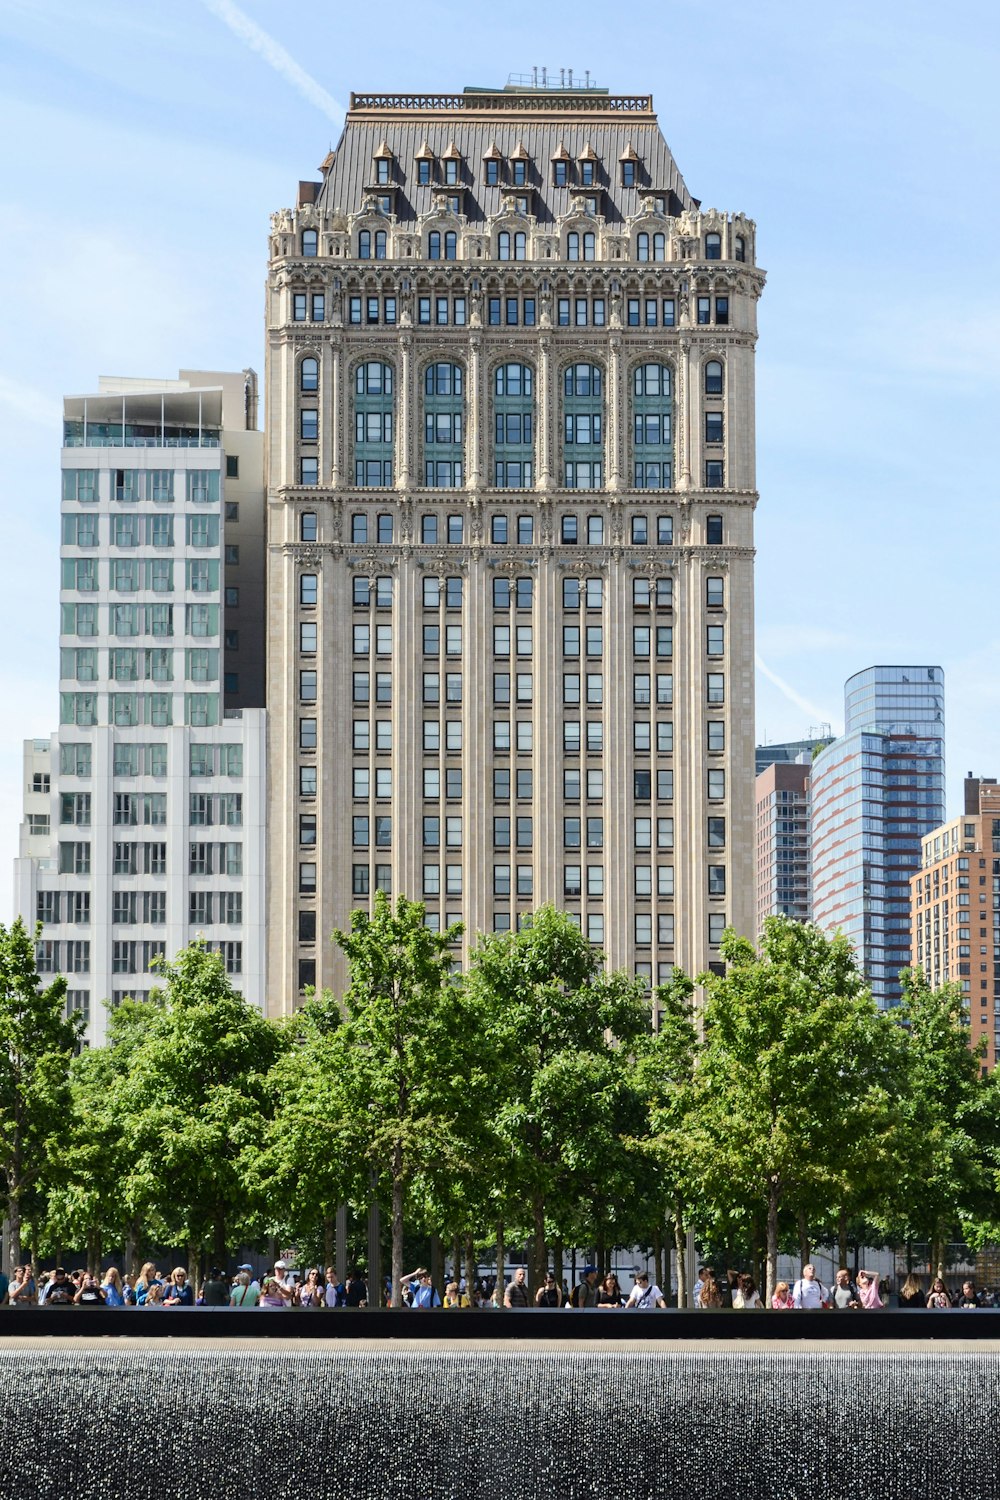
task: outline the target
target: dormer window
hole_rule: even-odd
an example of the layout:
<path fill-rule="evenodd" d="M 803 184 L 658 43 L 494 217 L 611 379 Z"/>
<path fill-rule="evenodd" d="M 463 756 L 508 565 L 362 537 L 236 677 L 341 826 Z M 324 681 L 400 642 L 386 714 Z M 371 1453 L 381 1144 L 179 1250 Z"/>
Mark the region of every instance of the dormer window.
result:
<path fill-rule="evenodd" d="M 487 186 L 499 186 L 500 180 L 500 163 L 498 159 L 488 159 L 484 162 L 485 180 Z"/>
<path fill-rule="evenodd" d="M 376 184 L 380 186 L 390 186 L 393 156 L 387 142 L 383 139 L 380 143 L 374 155 L 375 179 Z"/>
<path fill-rule="evenodd" d="M 580 181 L 581 185 L 586 187 L 595 185 L 595 163 L 591 160 L 580 161 Z"/>
<path fill-rule="evenodd" d="M 415 156 L 417 172 L 417 184 L 423 186 L 430 186 L 433 182 L 433 176 L 434 154 L 425 138 Z"/>
<path fill-rule="evenodd" d="M 628 188 L 635 188 L 638 184 L 638 174 L 639 160 L 632 143 L 628 142 L 619 159 L 621 185 Z"/>
<path fill-rule="evenodd" d="M 441 159 L 444 185 L 453 187 L 459 185 L 460 177 L 461 154 L 453 140 L 443 154 Z"/>
<path fill-rule="evenodd" d="M 561 159 L 553 161 L 552 165 L 553 177 L 553 185 L 559 187 L 567 187 L 569 183 L 569 163 L 565 160 Z"/>
<path fill-rule="evenodd" d="M 734 257 L 737 262 L 745 262 L 746 258 L 746 245 L 745 238 L 738 234 L 735 238 L 735 252 Z"/>
<path fill-rule="evenodd" d="M 527 162 L 523 160 L 515 160 L 511 162 L 512 185 L 521 187 L 525 186 L 527 182 Z"/>

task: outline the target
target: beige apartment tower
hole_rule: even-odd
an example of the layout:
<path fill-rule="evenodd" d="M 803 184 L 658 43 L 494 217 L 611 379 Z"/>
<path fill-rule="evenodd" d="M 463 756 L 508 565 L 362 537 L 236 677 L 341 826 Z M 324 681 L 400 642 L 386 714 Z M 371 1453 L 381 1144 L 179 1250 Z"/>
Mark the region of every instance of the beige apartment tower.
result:
<path fill-rule="evenodd" d="M 696 973 L 716 961 L 724 927 L 754 930 L 753 668 L 754 359 L 757 301 L 763 285 L 750 219 L 702 209 L 687 189 L 657 123 L 650 96 L 510 87 L 458 94 L 353 94 L 341 142 L 322 164 L 322 181 L 300 183 L 297 206 L 273 215 L 270 243 L 267 386 L 270 839 L 268 1008 L 290 1011 L 308 984 L 342 989 L 346 972 L 329 935 L 380 889 L 424 901 L 429 924 L 465 923 L 459 961 L 482 932 L 509 930 L 543 901 L 568 910 L 609 961 L 658 983 L 676 964 Z"/>

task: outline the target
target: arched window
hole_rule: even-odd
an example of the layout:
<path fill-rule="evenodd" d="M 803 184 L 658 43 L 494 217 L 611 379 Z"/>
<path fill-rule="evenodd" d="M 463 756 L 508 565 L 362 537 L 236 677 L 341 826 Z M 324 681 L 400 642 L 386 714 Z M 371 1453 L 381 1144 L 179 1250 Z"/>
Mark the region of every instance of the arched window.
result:
<path fill-rule="evenodd" d="M 583 253 L 582 257 L 584 261 L 594 261 L 596 253 L 596 237 L 594 233 L 588 231 L 583 234 L 582 239 L 583 243 L 582 245 Z"/>
<path fill-rule="evenodd" d="M 374 258 L 378 260 L 382 260 L 386 259 L 387 244 L 387 235 L 385 230 L 377 230 L 374 236 Z"/>
<path fill-rule="evenodd" d="M 511 258 L 511 234 L 507 231 L 501 231 L 498 235 L 498 259 L 502 261 L 509 261 Z"/>
<path fill-rule="evenodd" d="M 494 374 L 494 483 L 497 488 L 524 489 L 533 486 L 533 371 L 530 366 L 517 363 L 499 365 Z"/>
<path fill-rule="evenodd" d="M 358 248 L 358 254 L 360 259 L 371 259 L 371 231 L 367 230 L 363 230 L 359 233 Z"/>
<path fill-rule="evenodd" d="M 439 231 L 431 231 L 428 236 L 428 258 L 431 260 L 441 260 L 441 235 Z"/>
<path fill-rule="evenodd" d="M 457 233 L 454 231 L 446 231 L 444 238 L 444 258 L 447 260 L 455 260 L 457 257 Z"/>
<path fill-rule="evenodd" d="M 716 360 L 711 360 L 706 364 L 704 374 L 704 389 L 706 394 L 713 395 L 721 395 L 723 391 L 723 366 L 721 362 Z"/>
<path fill-rule="evenodd" d="M 705 251 L 706 259 L 711 260 L 720 260 L 722 257 L 722 242 L 720 233 L 712 232 L 705 235 Z"/>
<path fill-rule="evenodd" d="M 424 376 L 424 481 L 426 486 L 438 488 L 458 488 L 464 483 L 464 422 L 463 371 L 460 365 L 442 361 L 427 365 Z"/>
<path fill-rule="evenodd" d="M 319 361 L 314 357 L 304 357 L 300 364 L 300 376 L 299 380 L 300 390 L 304 392 L 314 392 L 318 390 L 319 384 Z"/>
<path fill-rule="evenodd" d="M 393 439 L 394 435 L 393 370 L 389 364 L 377 360 L 359 363 L 355 370 L 354 424 L 354 451 L 355 484 L 360 487 L 384 487 L 393 484 Z"/>
<path fill-rule="evenodd" d="M 646 232 L 641 232 L 637 235 L 636 246 L 636 257 L 639 262 L 648 262 L 650 258 L 650 235 Z"/>
<path fill-rule="evenodd" d="M 514 259 L 517 261 L 523 261 L 526 257 L 526 233 L 519 231 L 514 234 Z"/>
<path fill-rule="evenodd" d="M 564 391 L 563 466 L 564 487 L 571 489 L 600 489 L 603 483 L 603 425 L 602 370 L 596 365 L 578 363 L 566 367 L 563 380 Z"/>
<path fill-rule="evenodd" d="M 313 542 L 317 540 L 318 532 L 317 513 L 310 511 L 305 511 L 300 514 L 300 540 L 304 542 Z"/>
<path fill-rule="evenodd" d="M 672 378 L 670 366 L 660 363 L 644 363 L 635 367 L 633 374 L 633 481 L 635 489 L 663 489 L 672 487 Z"/>
<path fill-rule="evenodd" d="M 662 262 L 665 260 L 665 235 L 662 231 L 653 234 L 653 261 Z"/>
<path fill-rule="evenodd" d="M 745 262 L 746 258 L 746 244 L 744 236 L 738 234 L 735 238 L 735 260 L 738 262 Z"/>
<path fill-rule="evenodd" d="M 318 254 L 318 231 L 314 229 L 307 229 L 302 232 L 302 256 L 308 258 L 315 258 Z"/>
<path fill-rule="evenodd" d="M 571 261 L 577 261 L 581 258 L 580 253 L 580 236 L 578 232 L 572 231 L 567 234 L 567 259 Z"/>

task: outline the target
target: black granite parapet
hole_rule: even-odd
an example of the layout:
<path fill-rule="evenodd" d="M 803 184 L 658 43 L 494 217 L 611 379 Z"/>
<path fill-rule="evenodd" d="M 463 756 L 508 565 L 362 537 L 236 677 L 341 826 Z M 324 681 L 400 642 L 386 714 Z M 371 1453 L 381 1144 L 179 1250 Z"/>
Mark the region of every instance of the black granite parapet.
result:
<path fill-rule="evenodd" d="M 754 1343 L 782 1340 L 857 1341 L 1000 1340 L 1000 1309 L 909 1311 L 884 1309 L 878 1312 L 685 1310 L 615 1311 L 564 1309 L 474 1310 L 342 1309 L 334 1310 L 178 1308 L 174 1309 L 46 1307 L 26 1309 L 0 1308 L 0 1337 L 228 1338 L 331 1339 L 347 1341 L 440 1340 L 477 1342 L 502 1340 L 583 1341 L 654 1341 L 725 1340 Z"/>

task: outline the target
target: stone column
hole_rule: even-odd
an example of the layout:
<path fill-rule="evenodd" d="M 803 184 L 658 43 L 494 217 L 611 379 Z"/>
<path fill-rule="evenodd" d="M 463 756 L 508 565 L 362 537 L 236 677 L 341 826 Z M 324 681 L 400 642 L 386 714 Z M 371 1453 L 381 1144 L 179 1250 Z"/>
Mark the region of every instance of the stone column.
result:
<path fill-rule="evenodd" d="M 407 490 L 411 484 L 412 457 L 411 452 L 411 413 L 413 409 L 411 387 L 413 371 L 413 334 L 402 334 L 399 341 L 400 360 L 397 372 L 397 398 L 395 407 L 397 468 L 396 489 Z"/>
<path fill-rule="evenodd" d="M 474 492 L 480 487 L 482 472 L 482 425 L 480 416 L 483 394 L 481 389 L 482 371 L 482 333 L 474 332 L 469 335 L 466 401 L 466 489 Z"/>
<path fill-rule="evenodd" d="M 552 383 L 552 359 L 551 338 L 544 333 L 538 340 L 538 359 L 536 375 L 537 391 L 535 406 L 537 435 L 536 445 L 537 457 L 536 488 L 543 491 L 551 490 L 557 484 L 552 474 L 551 442 L 554 417 Z"/>

